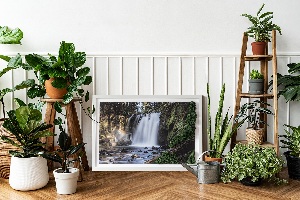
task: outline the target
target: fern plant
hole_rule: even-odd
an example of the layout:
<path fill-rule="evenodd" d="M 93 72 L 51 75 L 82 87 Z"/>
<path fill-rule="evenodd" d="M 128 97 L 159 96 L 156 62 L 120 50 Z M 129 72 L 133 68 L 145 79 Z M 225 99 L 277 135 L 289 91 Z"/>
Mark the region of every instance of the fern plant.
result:
<path fill-rule="evenodd" d="M 272 22 L 273 14 L 273 12 L 267 12 L 261 13 L 262 9 L 264 8 L 265 4 L 263 4 L 260 8 L 256 14 L 256 16 L 253 16 L 249 14 L 242 14 L 241 16 L 248 18 L 248 19 L 252 24 L 253 25 L 249 27 L 247 32 L 248 36 L 254 38 L 256 42 L 263 42 L 270 41 L 271 36 L 269 31 L 276 30 L 280 33 L 281 36 L 281 28 L 277 25 Z"/>
<path fill-rule="evenodd" d="M 244 119 L 239 122 L 237 117 L 233 120 L 232 121 L 233 115 L 229 116 L 229 110 L 227 110 L 227 112 L 223 118 L 223 108 L 225 92 L 225 84 L 223 84 L 220 95 L 218 110 L 215 117 L 215 127 L 214 134 L 212 134 L 212 127 L 211 112 L 210 110 L 211 106 L 210 101 L 209 84 L 207 84 L 208 106 L 208 130 L 207 128 L 208 136 L 210 155 L 210 157 L 221 158 L 222 155 L 224 150 L 232 136 L 235 131 L 242 126 L 242 125 L 246 119 Z"/>

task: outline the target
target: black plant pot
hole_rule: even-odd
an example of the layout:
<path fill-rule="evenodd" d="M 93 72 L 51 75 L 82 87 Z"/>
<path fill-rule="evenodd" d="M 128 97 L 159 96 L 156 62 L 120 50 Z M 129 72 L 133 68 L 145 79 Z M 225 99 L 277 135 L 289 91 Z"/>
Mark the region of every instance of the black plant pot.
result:
<path fill-rule="evenodd" d="M 289 178 L 293 179 L 300 180 L 300 157 L 295 157 L 291 155 L 290 156 L 290 151 L 288 151 L 283 154 L 286 156 L 288 169 Z"/>
<path fill-rule="evenodd" d="M 258 180 L 254 182 L 250 179 L 252 179 L 252 177 L 247 177 L 245 178 L 240 181 L 243 185 L 248 186 L 258 186 L 262 184 L 262 180 L 264 179 L 259 178 Z"/>

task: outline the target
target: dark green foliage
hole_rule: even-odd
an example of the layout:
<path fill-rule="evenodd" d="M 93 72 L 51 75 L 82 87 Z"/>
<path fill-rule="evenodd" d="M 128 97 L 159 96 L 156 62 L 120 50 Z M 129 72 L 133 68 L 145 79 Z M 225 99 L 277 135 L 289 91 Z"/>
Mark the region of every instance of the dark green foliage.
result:
<path fill-rule="evenodd" d="M 250 79 L 263 79 L 264 78 L 263 75 L 264 74 L 262 74 L 257 70 L 255 70 L 253 69 L 250 74 Z"/>
<path fill-rule="evenodd" d="M 269 12 L 261 13 L 262 10 L 265 5 L 264 3 L 260 8 L 256 15 L 257 16 L 253 16 L 248 14 L 242 14 L 242 16 L 243 16 L 249 19 L 249 20 L 252 24 L 253 25 L 249 27 L 247 33 L 250 37 L 254 38 L 256 42 L 261 42 L 270 41 L 271 36 L 269 35 L 270 31 L 275 30 L 277 30 L 281 35 L 281 29 L 278 25 L 274 24 L 273 24 L 272 20 L 273 16 L 273 12 Z"/>
<path fill-rule="evenodd" d="M 171 152 L 164 152 L 155 160 L 155 164 L 176 164 L 180 163 L 178 161 L 178 156 L 175 154 Z"/>
<path fill-rule="evenodd" d="M 45 57 L 35 54 L 30 54 L 25 56 L 26 62 L 27 62 L 26 69 L 33 70 L 39 81 L 39 83 L 33 86 L 30 92 L 29 98 L 40 97 L 45 96 L 44 82 L 52 77 L 56 79 L 52 82 L 52 86 L 56 88 L 67 88 L 68 93 L 63 97 L 63 103 L 66 104 L 70 102 L 73 98 L 73 92 L 77 93 L 77 96 L 84 96 L 84 90 L 77 88 L 83 85 L 88 85 L 92 82 L 92 77 L 88 75 L 90 71 L 90 67 L 83 67 L 86 60 L 86 54 L 83 52 L 75 52 L 75 47 L 73 43 L 67 43 L 63 40 L 60 45 L 59 53 L 58 58 L 49 54 L 49 57 Z M 89 96 L 85 94 L 85 101 L 89 101 Z M 77 91 L 80 90 L 80 92 Z"/>
<path fill-rule="evenodd" d="M 290 75 L 281 75 L 279 72 L 277 75 L 277 87 L 279 87 L 278 93 L 278 97 L 280 97 L 282 94 L 286 100 L 287 101 L 300 101 L 300 74 L 299 76 L 300 68 L 300 63 L 291 63 L 286 65 L 289 69 L 288 68 L 288 73 L 290 73 Z M 271 80 L 269 84 L 269 87 L 273 85 L 273 80 Z"/>
<path fill-rule="evenodd" d="M 53 133 L 49 132 L 48 129 L 53 126 L 51 124 L 41 123 L 42 117 L 42 113 L 38 110 L 26 105 L 20 100 L 17 101 L 22 105 L 18 109 L 9 111 L 8 114 L 9 118 L 4 121 L 3 126 L 5 128 L 12 134 L 15 136 L 17 141 L 14 141 L 5 136 L 1 136 L 1 140 L 7 143 L 9 143 L 21 149 L 18 151 L 9 151 L 13 156 L 25 158 L 38 156 L 38 155 L 43 153 L 44 150 L 43 145 L 44 145 L 40 140 L 41 137 L 53 136 Z"/>
<path fill-rule="evenodd" d="M 76 145 L 72 145 L 72 140 L 70 136 L 66 133 L 64 128 L 63 127 L 63 123 L 61 118 L 59 118 L 55 120 L 55 125 L 58 125 L 60 130 L 60 134 L 58 140 L 58 144 L 60 148 L 56 151 L 52 152 L 47 152 L 42 156 L 45 158 L 61 164 L 63 174 L 64 173 L 69 173 L 69 164 L 76 161 L 76 159 L 70 161 L 70 157 L 78 152 L 84 147 L 85 143 L 83 143 Z"/>
<path fill-rule="evenodd" d="M 196 111 L 196 106 L 195 102 L 190 102 L 189 104 L 188 111 L 186 117 L 183 121 L 182 129 L 178 129 L 181 130 L 177 132 L 177 134 L 172 137 L 169 142 L 169 147 L 174 148 L 179 145 L 195 136 L 195 129 L 196 129 L 195 125 L 197 116 Z"/>
<path fill-rule="evenodd" d="M 292 130 L 290 131 L 289 131 L 285 129 L 286 135 L 278 135 L 284 139 L 279 141 L 285 145 L 281 146 L 283 148 L 288 148 L 289 152 L 290 150 L 290 155 L 294 156 L 295 157 L 300 157 L 300 126 L 296 127 L 284 124 L 286 125 L 283 125 Z"/>
<path fill-rule="evenodd" d="M 228 153 L 225 157 L 225 167 L 221 174 L 221 178 L 224 183 L 231 182 L 231 180 L 237 179 L 239 181 L 247 177 L 250 177 L 252 181 L 256 182 L 259 178 L 271 180 L 278 184 L 288 182 L 285 180 L 283 180 L 276 177 L 276 174 L 280 172 L 283 166 L 283 160 L 277 157 L 275 150 L 271 147 L 267 147 L 263 148 L 258 146 L 252 145 L 236 144 L 232 151 Z"/>
<path fill-rule="evenodd" d="M 256 100 L 252 103 L 247 103 L 243 104 L 238 114 L 237 113 L 237 118 L 241 118 L 245 121 L 246 120 L 250 123 L 250 127 L 256 130 L 259 128 L 259 124 L 265 124 L 266 122 L 261 119 L 260 115 L 263 114 L 273 114 L 272 111 L 267 108 L 263 107 L 264 106 L 271 106 L 271 105 L 265 102 L 257 100 Z"/>

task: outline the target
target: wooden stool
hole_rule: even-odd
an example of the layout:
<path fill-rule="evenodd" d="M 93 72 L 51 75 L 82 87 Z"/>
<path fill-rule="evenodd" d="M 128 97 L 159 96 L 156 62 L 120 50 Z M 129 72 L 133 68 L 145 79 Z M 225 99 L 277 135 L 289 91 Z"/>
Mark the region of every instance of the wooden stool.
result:
<path fill-rule="evenodd" d="M 70 103 L 66 104 L 67 105 L 62 104 L 63 107 L 65 107 L 67 120 L 68 132 L 72 140 L 72 145 L 76 145 L 82 143 L 83 143 L 83 138 L 82 136 L 78 118 L 74 102 L 78 101 L 82 101 L 81 100 L 80 98 L 74 98 Z M 45 104 L 47 104 L 45 116 L 45 121 L 47 124 L 51 124 L 54 126 L 49 130 L 54 133 L 55 129 L 54 122 L 56 111 L 54 107 L 54 103 L 57 102 L 61 102 L 64 100 L 60 99 L 56 99 L 44 98 L 40 100 L 47 103 Z M 46 144 L 46 148 L 49 152 L 54 150 L 54 136 L 51 137 L 49 137 L 43 138 L 43 142 L 47 143 Z M 86 148 L 82 147 L 82 166 L 85 171 L 89 171 L 89 167 L 86 154 L 85 149 Z M 48 164 L 49 170 L 53 170 L 53 162 L 48 160 Z M 80 167 L 80 163 L 78 167 L 79 169 Z"/>

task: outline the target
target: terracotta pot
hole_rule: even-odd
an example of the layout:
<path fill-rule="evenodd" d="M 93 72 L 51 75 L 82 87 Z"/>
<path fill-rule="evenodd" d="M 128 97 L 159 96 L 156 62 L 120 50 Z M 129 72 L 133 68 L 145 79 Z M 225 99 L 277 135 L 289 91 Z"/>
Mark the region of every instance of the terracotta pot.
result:
<path fill-rule="evenodd" d="M 253 55 L 266 55 L 266 47 L 267 43 L 265 42 L 253 42 L 252 44 L 251 42 Z"/>
<path fill-rule="evenodd" d="M 205 154 L 204 160 L 205 162 L 216 161 L 220 163 L 221 165 L 222 161 L 222 158 L 218 158 L 210 157 L 206 155 Z"/>
<path fill-rule="evenodd" d="M 67 89 L 66 88 L 60 89 L 56 88 L 52 86 L 52 81 L 53 83 L 54 78 L 50 78 L 50 79 L 45 81 L 45 86 L 47 95 L 51 98 L 54 99 L 62 99 L 65 94 L 67 93 Z"/>

